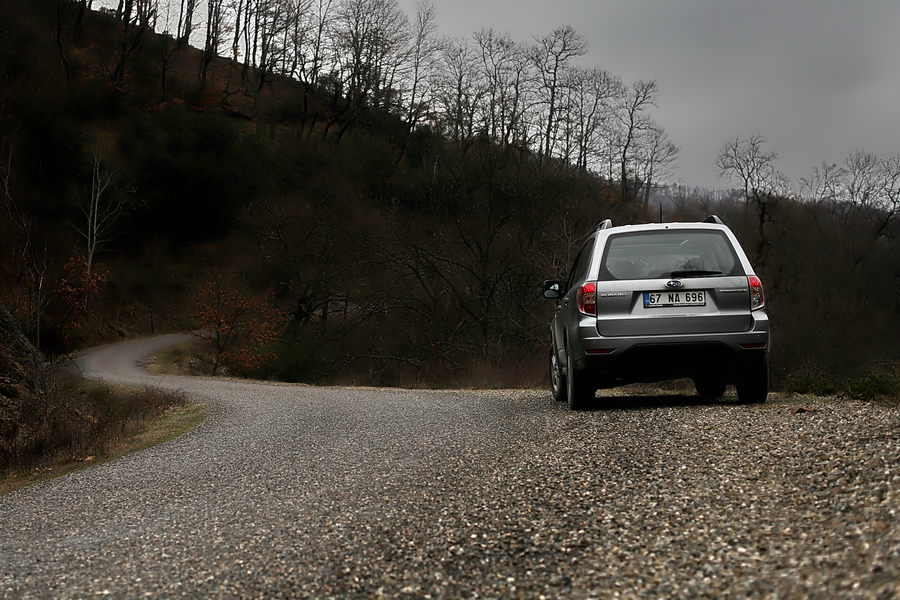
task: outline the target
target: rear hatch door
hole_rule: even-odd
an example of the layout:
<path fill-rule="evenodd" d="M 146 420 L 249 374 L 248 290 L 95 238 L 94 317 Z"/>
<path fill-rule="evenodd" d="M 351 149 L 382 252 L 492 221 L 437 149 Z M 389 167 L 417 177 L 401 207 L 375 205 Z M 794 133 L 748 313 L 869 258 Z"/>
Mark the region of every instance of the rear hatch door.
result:
<path fill-rule="evenodd" d="M 746 331 L 752 327 L 749 282 L 730 240 L 720 229 L 665 228 L 656 230 L 629 232 L 610 237 L 603 252 L 597 287 L 597 328 L 600 335 L 609 337 L 698 334 L 711 334 Z"/>

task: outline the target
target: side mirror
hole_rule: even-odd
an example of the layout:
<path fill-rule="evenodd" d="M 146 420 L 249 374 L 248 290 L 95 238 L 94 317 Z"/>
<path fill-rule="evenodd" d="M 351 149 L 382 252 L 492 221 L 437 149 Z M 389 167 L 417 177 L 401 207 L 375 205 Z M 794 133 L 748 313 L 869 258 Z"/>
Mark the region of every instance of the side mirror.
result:
<path fill-rule="evenodd" d="M 548 280 L 543 282 L 543 294 L 544 298 L 557 300 L 562 298 L 564 294 L 561 289 L 561 283 L 557 280 Z"/>

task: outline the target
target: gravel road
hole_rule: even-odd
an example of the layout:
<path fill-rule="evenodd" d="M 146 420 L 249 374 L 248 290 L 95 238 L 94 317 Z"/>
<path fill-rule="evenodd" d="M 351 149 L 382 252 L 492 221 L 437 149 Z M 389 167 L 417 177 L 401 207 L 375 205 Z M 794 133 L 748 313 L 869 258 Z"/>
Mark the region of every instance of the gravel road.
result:
<path fill-rule="evenodd" d="M 210 416 L 200 427 L 173 441 L 103 465 L 0 496 L 0 598 L 182 597 L 245 598 L 477 598 L 664 598 L 687 597 L 814 598 L 896 598 L 900 590 L 900 409 L 844 400 L 771 398 L 767 405 L 704 404 L 685 396 L 610 398 L 607 409 L 573 414 L 543 391 L 420 391 L 326 388 L 173 377 L 151 377 L 133 365 L 138 358 L 181 338 L 171 337 L 108 346 L 79 359 L 85 372 L 111 380 L 180 389 L 205 403 Z"/>

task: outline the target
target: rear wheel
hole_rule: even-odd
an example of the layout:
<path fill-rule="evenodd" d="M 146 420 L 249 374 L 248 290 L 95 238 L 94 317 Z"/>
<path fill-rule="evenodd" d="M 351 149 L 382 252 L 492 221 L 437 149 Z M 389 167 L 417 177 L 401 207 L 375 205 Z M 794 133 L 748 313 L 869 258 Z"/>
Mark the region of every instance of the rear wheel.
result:
<path fill-rule="evenodd" d="M 698 377 L 693 380 L 698 396 L 705 400 L 714 400 L 722 397 L 726 390 L 726 383 L 722 378 L 713 376 L 705 376 L 703 377 Z"/>
<path fill-rule="evenodd" d="M 566 377 L 562 370 L 562 366 L 559 362 L 558 355 L 555 349 L 551 345 L 550 364 L 551 392 L 554 400 L 561 402 L 567 400 L 567 390 Z"/>
<path fill-rule="evenodd" d="M 585 383 L 586 378 L 575 371 L 574 364 L 570 351 L 566 347 L 566 362 L 567 366 L 565 378 L 566 384 L 568 407 L 572 410 L 584 410 L 590 407 L 594 398 L 594 390 Z"/>
<path fill-rule="evenodd" d="M 736 383 L 736 388 L 739 401 L 745 404 L 753 404 L 764 403 L 767 398 L 769 382 L 769 375 L 768 362 L 767 358 L 763 358 L 750 365 L 739 377 Z"/>

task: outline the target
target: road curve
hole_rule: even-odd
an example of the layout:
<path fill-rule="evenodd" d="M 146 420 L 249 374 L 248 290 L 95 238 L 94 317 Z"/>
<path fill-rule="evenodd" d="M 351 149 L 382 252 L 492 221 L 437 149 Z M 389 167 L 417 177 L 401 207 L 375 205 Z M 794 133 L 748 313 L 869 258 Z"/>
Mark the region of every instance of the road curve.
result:
<path fill-rule="evenodd" d="M 152 382 L 151 376 L 140 364 L 141 360 L 164 349 L 198 339 L 189 333 L 177 333 L 146 338 L 140 338 L 98 347 L 75 358 L 74 365 L 86 378 L 101 378 L 107 381 L 129 384 L 148 384 Z"/>
<path fill-rule="evenodd" d="M 152 377 L 137 367 L 140 357 L 186 338 L 168 337 L 110 345 L 79 357 L 79 366 L 92 377 L 182 390 L 207 404 L 211 417 L 181 438 L 100 466 L 0 496 L 0 598 L 183 597 L 242 598 L 515 597 L 611 598 L 615 597 L 890 598 L 900 595 L 900 419 L 897 409 L 871 403 L 816 399 L 771 400 L 767 405 L 702 404 L 682 396 L 610 398 L 604 410 L 573 414 L 541 391 L 419 391 L 309 387 L 182 377 Z"/>

